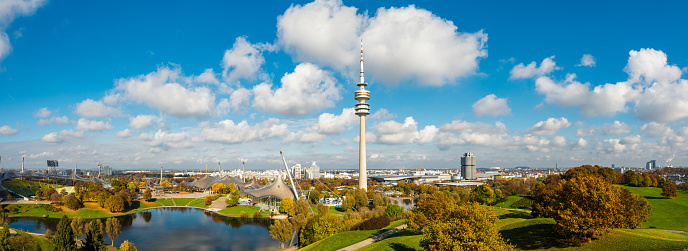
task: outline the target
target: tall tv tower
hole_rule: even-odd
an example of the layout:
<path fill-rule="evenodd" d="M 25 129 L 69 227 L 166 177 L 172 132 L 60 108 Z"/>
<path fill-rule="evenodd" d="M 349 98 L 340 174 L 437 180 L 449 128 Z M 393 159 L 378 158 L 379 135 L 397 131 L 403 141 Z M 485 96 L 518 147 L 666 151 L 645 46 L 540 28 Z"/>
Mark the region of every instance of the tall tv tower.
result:
<path fill-rule="evenodd" d="M 359 152 L 359 189 L 363 189 L 367 190 L 367 175 L 366 152 L 365 123 L 365 116 L 369 114 L 369 104 L 365 102 L 370 99 L 370 92 L 365 89 L 366 84 L 364 80 L 363 55 L 363 49 L 362 38 L 361 40 L 361 48 L 360 71 L 360 83 L 356 84 L 359 86 L 359 90 L 355 91 L 355 98 L 358 102 L 355 106 L 355 114 L 359 116 L 360 120 L 360 129 Z"/>

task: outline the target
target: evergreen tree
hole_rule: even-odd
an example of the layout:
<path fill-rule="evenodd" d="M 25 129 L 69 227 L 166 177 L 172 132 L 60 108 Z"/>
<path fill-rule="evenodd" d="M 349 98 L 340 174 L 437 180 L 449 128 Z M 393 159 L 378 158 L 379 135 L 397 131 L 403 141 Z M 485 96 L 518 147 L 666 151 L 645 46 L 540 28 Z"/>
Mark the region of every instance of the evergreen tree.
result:
<path fill-rule="evenodd" d="M 70 225 L 71 221 L 66 217 L 68 216 L 63 216 L 60 221 L 57 227 L 56 233 L 52 240 L 52 242 L 56 251 L 72 251 L 77 250 L 76 243 L 74 239 L 74 234 L 72 229 Z"/>
<path fill-rule="evenodd" d="M 7 223 L 5 223 L 2 225 L 2 229 L 0 229 L 0 250 L 10 250 L 11 248 L 9 241 L 10 236 L 9 227 Z"/>
<path fill-rule="evenodd" d="M 103 243 L 102 228 L 102 224 L 100 220 L 92 220 L 89 225 L 86 238 L 82 250 L 87 251 L 100 251 L 105 249 L 105 244 Z"/>

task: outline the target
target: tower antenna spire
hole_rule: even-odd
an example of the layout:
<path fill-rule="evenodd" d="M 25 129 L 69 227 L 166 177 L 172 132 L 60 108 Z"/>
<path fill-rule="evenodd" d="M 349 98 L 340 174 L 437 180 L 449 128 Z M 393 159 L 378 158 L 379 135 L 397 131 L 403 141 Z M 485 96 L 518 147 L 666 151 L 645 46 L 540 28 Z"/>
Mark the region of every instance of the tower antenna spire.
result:
<path fill-rule="evenodd" d="M 359 88 L 355 93 L 355 100 L 359 101 L 355 105 L 355 114 L 359 116 L 360 120 L 359 161 L 359 189 L 367 190 L 367 174 L 366 151 L 365 126 L 365 116 L 368 115 L 370 110 L 369 105 L 366 101 L 370 99 L 370 92 L 365 89 L 366 84 L 364 79 L 363 56 L 363 43 L 361 38 L 361 48 L 360 71 L 360 83 L 356 84 Z"/>

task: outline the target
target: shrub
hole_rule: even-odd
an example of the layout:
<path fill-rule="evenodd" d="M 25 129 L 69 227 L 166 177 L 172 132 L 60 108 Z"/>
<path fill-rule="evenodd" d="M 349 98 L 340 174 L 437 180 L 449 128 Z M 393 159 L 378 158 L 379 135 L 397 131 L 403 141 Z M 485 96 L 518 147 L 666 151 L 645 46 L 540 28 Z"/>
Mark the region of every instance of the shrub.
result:
<path fill-rule="evenodd" d="M 240 217 L 243 218 L 247 218 L 248 216 L 248 214 L 246 212 L 242 211 L 240 213 Z"/>
<path fill-rule="evenodd" d="M 262 216 L 260 212 L 259 211 L 256 211 L 255 213 L 254 211 L 253 218 L 261 218 Z"/>
<path fill-rule="evenodd" d="M 402 216 L 404 211 L 402 207 L 398 205 L 394 204 L 390 205 L 389 204 L 385 210 L 384 215 L 385 216 L 389 218 L 394 218 Z"/>
<path fill-rule="evenodd" d="M 375 230 L 383 228 L 389 225 L 391 221 L 390 220 L 390 219 L 384 216 L 379 216 L 381 217 L 377 217 L 371 218 L 362 222 L 357 226 L 355 226 L 353 230 Z"/>
<path fill-rule="evenodd" d="M 213 201 L 211 197 L 206 197 L 204 203 L 206 205 L 208 205 L 212 204 L 212 200 Z"/>
<path fill-rule="evenodd" d="M 527 197 L 524 197 L 517 201 L 512 204 L 511 207 L 516 208 L 532 208 L 533 204 L 533 200 Z"/>
<path fill-rule="evenodd" d="M 68 196 L 67 194 L 65 201 L 66 201 L 65 204 L 69 209 L 73 210 L 77 210 L 83 207 L 83 206 L 79 200 L 73 194 L 69 194 Z"/>
<path fill-rule="evenodd" d="M 384 211 L 385 213 L 386 207 L 384 206 L 377 206 L 371 211 L 372 217 L 375 217 L 384 216 Z"/>

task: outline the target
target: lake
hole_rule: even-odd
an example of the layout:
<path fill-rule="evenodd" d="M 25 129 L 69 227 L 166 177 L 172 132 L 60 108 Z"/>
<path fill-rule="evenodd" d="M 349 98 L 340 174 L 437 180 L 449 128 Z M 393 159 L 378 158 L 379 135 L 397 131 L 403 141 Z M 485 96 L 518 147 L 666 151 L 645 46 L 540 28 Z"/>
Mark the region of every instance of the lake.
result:
<path fill-rule="evenodd" d="M 129 240 L 140 250 L 279 250 L 279 242 L 271 238 L 268 228 L 272 223 L 272 219 L 245 219 L 223 216 L 196 208 L 158 208 L 129 215 L 117 217 L 123 225 L 122 231 L 114 243 L 117 248 L 125 240 Z M 12 218 L 9 227 L 37 233 L 45 233 L 48 228 L 54 233 L 60 219 L 26 218 Z M 111 241 L 105 232 L 103 238 L 106 244 L 110 245 Z"/>

